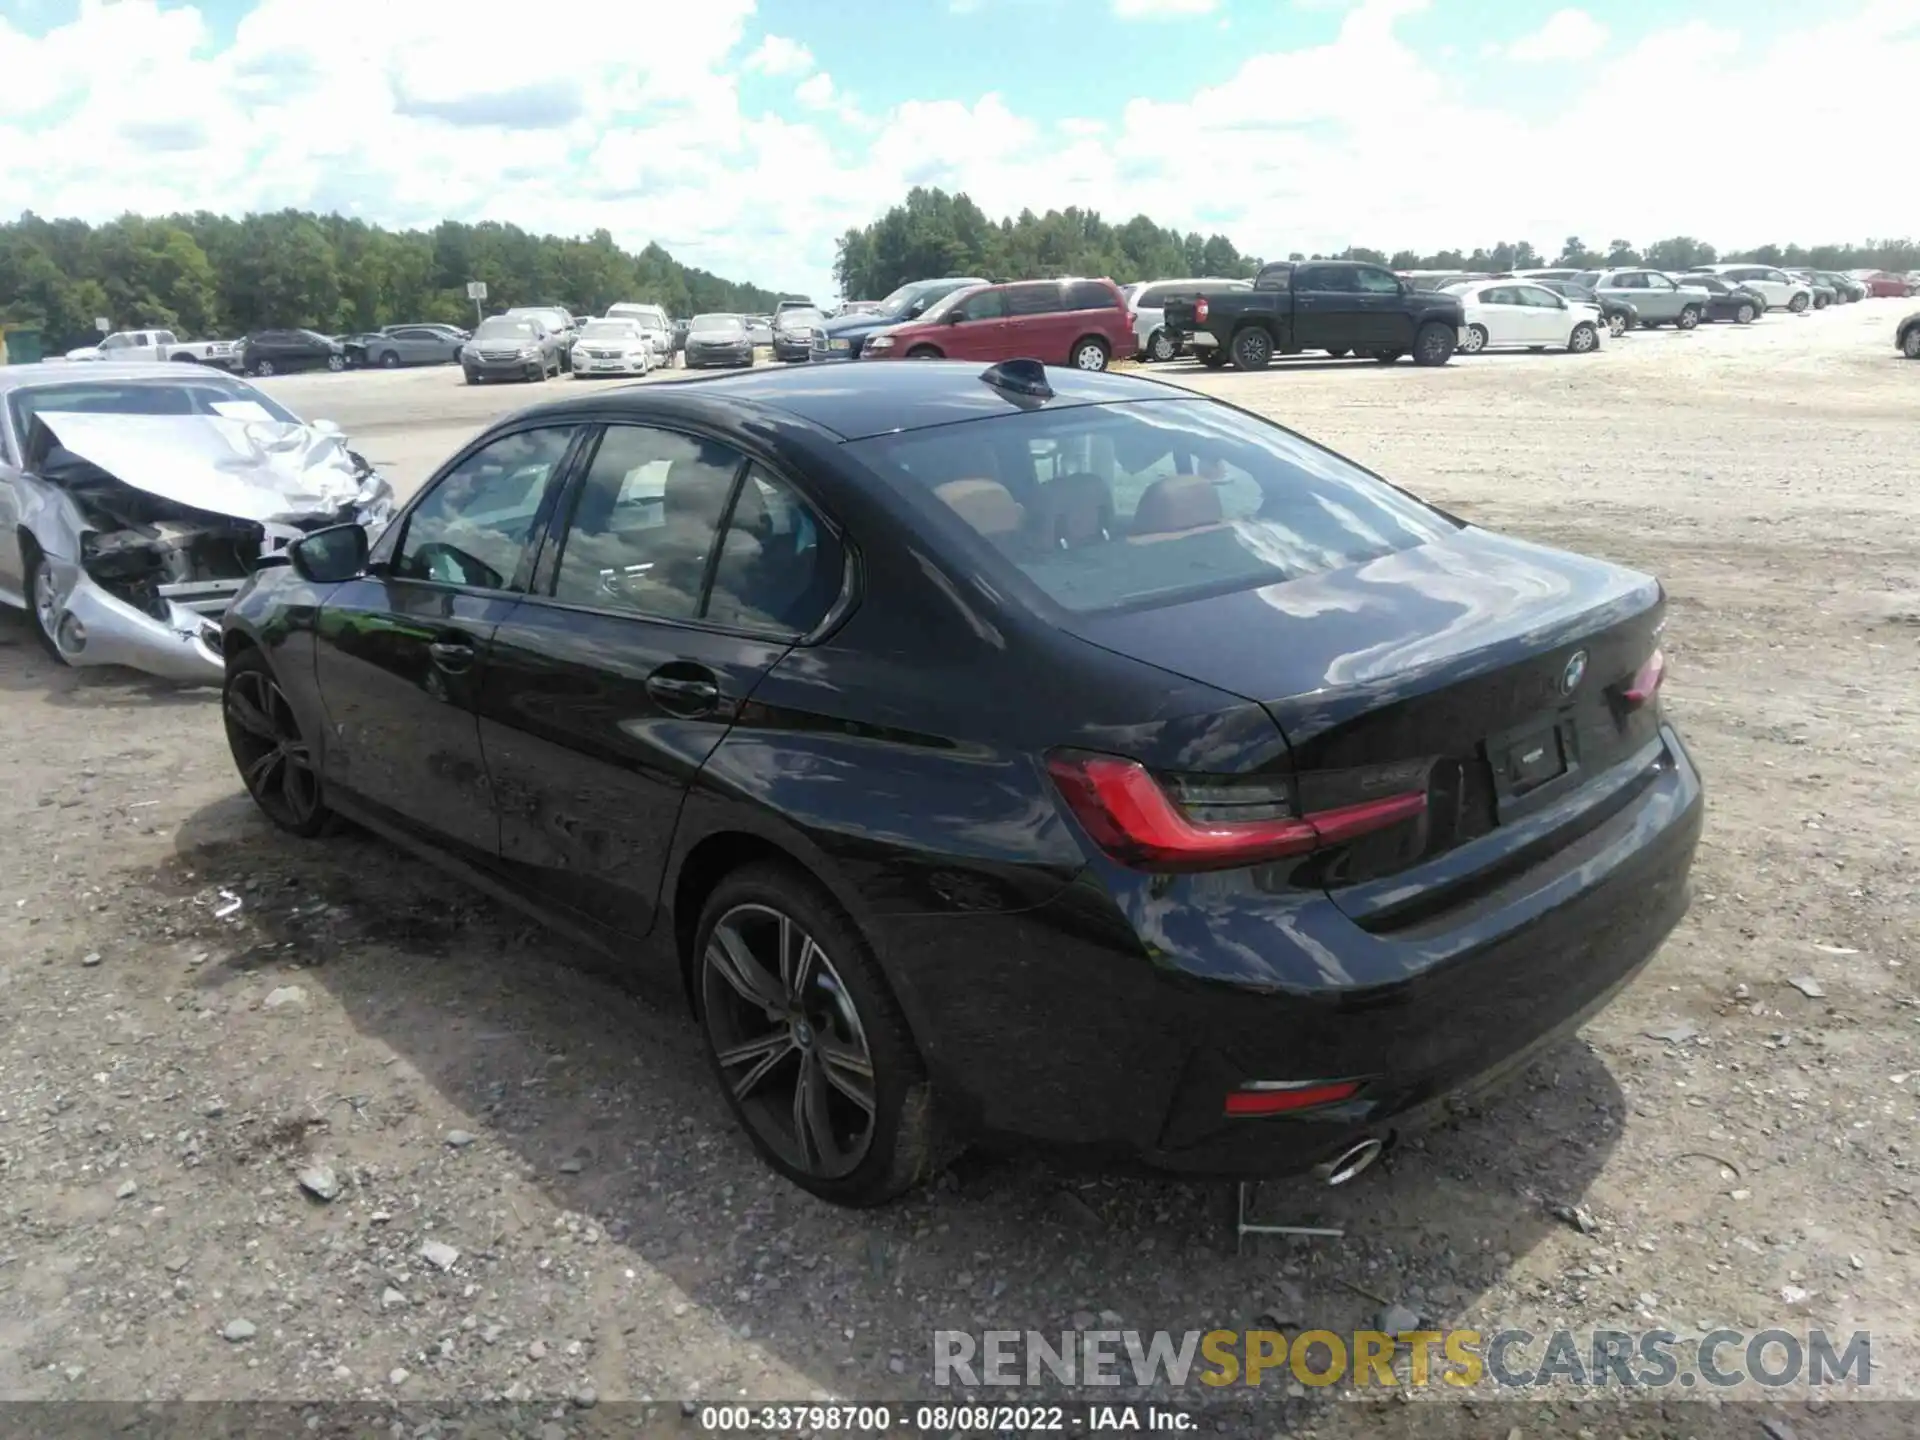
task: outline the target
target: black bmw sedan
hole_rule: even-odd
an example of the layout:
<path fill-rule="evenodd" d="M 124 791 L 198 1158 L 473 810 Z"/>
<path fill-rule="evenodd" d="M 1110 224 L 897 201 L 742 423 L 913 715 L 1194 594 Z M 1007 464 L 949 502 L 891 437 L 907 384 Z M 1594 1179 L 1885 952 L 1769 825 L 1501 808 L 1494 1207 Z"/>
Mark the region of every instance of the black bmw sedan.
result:
<path fill-rule="evenodd" d="M 225 727 L 244 783 L 272 822 L 314 836 L 337 814 L 432 856 L 580 942 L 685 987 L 723 1093 L 766 1162 L 829 1201 L 875 1204 L 927 1178 L 961 1145 L 1009 1140 L 1192 1176 L 1251 1177 L 1355 1162 L 1591 1015 L 1646 965 L 1683 913 L 1704 808 L 1700 778 L 1660 705 L 1664 591 L 1647 575 L 1471 527 L 1264 418 L 1160 383 L 1008 362 L 768 371 L 571 397 L 497 422 L 443 466 L 369 549 L 358 526 L 314 533 L 251 582 L 225 615 Z"/>

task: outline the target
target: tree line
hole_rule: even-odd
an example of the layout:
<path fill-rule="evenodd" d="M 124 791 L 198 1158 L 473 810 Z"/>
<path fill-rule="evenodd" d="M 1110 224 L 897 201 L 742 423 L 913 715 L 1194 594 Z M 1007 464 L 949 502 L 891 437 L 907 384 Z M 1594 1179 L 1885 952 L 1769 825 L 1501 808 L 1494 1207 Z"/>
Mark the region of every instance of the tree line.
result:
<path fill-rule="evenodd" d="M 1261 258 L 1243 254 L 1223 235 L 1180 234 L 1140 215 L 1116 226 L 1094 212 L 1072 208 L 993 221 L 967 196 L 918 186 L 882 217 L 865 227 L 847 230 L 837 245 L 836 277 L 848 298 L 878 298 L 906 281 L 945 275 L 974 275 L 994 279 L 1041 278 L 1064 275 L 1104 276 L 1122 284 L 1148 279 L 1205 276 L 1244 278 L 1259 270 Z M 1626 266 L 1678 269 L 1724 261 L 1842 270 L 1868 268 L 1904 271 L 1920 269 L 1920 241 L 1906 239 L 1809 246 L 1772 244 L 1727 252 L 1689 236 L 1671 237 L 1640 248 L 1621 238 L 1598 250 L 1574 235 L 1551 257 L 1525 241 L 1424 253 L 1353 247 L 1333 255 L 1292 251 L 1288 260 L 1335 258 L 1365 260 L 1403 270 L 1507 271 L 1528 268 Z"/>
<path fill-rule="evenodd" d="M 509 224 L 444 221 L 429 231 L 390 231 L 357 219 L 290 210 L 236 218 L 203 212 L 150 218 L 130 215 L 96 226 L 74 219 L 46 220 L 28 211 L 0 229 L 0 321 L 41 326 L 51 353 L 95 338 L 95 317 L 107 317 L 115 328 L 170 328 L 183 337 L 237 336 L 261 328 L 304 327 L 330 334 L 373 329 L 389 323 L 433 321 L 472 325 L 475 311 L 465 286 L 476 279 L 488 285 L 487 313 L 522 304 L 562 303 L 575 313 L 599 314 L 616 301 L 658 302 L 677 316 L 706 311 L 770 312 L 778 295 L 683 265 L 655 243 L 629 253 L 604 228 L 583 239 L 538 235 Z"/>

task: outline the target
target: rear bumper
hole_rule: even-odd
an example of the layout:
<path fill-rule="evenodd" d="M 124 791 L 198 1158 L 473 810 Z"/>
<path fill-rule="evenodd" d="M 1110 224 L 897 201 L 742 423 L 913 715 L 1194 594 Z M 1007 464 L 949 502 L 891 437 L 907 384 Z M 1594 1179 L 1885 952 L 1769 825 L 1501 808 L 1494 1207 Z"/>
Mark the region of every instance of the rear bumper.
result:
<path fill-rule="evenodd" d="M 1087 1153 L 1101 1164 L 1219 1178 L 1301 1173 L 1357 1141 L 1421 1125 L 1456 1095 L 1491 1084 L 1600 1010 L 1649 963 L 1689 905 L 1688 878 L 1705 810 L 1700 779 L 1676 734 L 1663 726 L 1656 758 L 1622 807 L 1537 864 L 1436 920 L 1385 933 L 1362 928 L 1323 893 L 1262 889 L 1258 872 L 1180 878 L 1168 885 L 1095 868 L 1065 895 L 1036 911 L 989 920 L 967 946 L 968 965 L 890 963 L 938 1089 L 962 1123 L 983 1134 Z M 1361 1080 L 1353 1099 L 1295 1116 L 1226 1118 L 1225 1095 L 1249 1081 Z M 890 960 L 898 941 L 936 943 L 906 934 L 887 937 Z"/>

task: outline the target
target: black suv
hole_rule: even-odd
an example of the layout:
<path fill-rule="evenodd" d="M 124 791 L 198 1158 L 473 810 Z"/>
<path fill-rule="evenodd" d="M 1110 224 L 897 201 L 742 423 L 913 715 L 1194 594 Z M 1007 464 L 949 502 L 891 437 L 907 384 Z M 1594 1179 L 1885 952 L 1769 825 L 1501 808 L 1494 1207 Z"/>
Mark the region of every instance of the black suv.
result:
<path fill-rule="evenodd" d="M 245 374 L 262 376 L 322 368 L 337 371 L 344 370 L 348 364 L 347 348 L 342 343 L 309 330 L 299 329 L 261 330 L 250 334 L 241 342 L 238 355 L 239 367 Z"/>

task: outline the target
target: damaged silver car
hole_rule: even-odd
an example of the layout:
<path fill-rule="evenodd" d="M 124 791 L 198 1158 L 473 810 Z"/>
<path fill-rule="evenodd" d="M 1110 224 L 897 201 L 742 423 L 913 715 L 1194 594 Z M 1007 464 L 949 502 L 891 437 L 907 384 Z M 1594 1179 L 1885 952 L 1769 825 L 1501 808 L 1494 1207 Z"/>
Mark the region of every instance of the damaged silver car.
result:
<path fill-rule="evenodd" d="M 261 564 L 277 562 L 290 542 L 313 530 L 356 521 L 377 535 L 392 512 L 392 489 L 328 421 L 304 422 L 262 391 L 235 377 L 177 367 L 103 363 L 86 366 L 28 365 L 0 369 L 0 601 L 23 607 L 42 646 L 65 665 L 124 665 L 175 681 L 221 683 L 220 620 L 235 593 Z"/>

